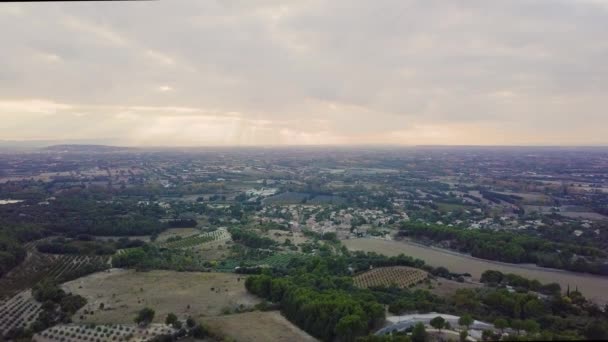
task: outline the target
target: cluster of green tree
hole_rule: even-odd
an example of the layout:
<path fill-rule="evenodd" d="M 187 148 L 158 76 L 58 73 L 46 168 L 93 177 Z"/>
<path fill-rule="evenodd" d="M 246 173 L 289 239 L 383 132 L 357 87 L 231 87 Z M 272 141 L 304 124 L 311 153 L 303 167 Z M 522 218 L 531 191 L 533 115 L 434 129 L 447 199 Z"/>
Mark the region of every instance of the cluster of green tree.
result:
<path fill-rule="evenodd" d="M 318 233 L 308 229 L 304 229 L 302 232 L 306 237 L 317 240 L 322 240 L 331 242 L 335 243 L 339 242 L 336 232 L 332 232 Z"/>
<path fill-rule="evenodd" d="M 517 203 L 517 201 L 520 201 L 524 199 L 520 196 L 509 194 L 504 194 L 482 189 L 483 190 L 479 190 L 480 194 L 486 199 L 490 201 L 495 203 L 499 203 L 502 201 L 513 204 Z"/>
<path fill-rule="evenodd" d="M 16 226 L 32 225 L 40 230 L 56 233 L 61 233 L 74 236 L 82 234 L 123 236 L 132 235 L 144 235 L 162 231 L 169 227 L 158 220 L 165 214 L 164 209 L 155 204 L 141 205 L 133 200 L 113 200 L 107 195 L 104 200 L 97 199 L 97 194 L 92 194 L 90 190 L 86 191 L 67 192 L 57 196 L 56 200 L 48 201 L 48 205 L 19 206 L 19 210 L 8 206 L 0 206 L 0 216 L 4 224 Z"/>
<path fill-rule="evenodd" d="M 87 242 L 75 243 L 71 241 L 60 242 L 54 241 L 52 242 L 37 244 L 36 249 L 42 253 L 57 254 L 72 254 L 85 255 L 89 254 L 104 255 L 110 255 L 115 253 L 116 249 L 109 244 L 97 242 Z"/>
<path fill-rule="evenodd" d="M 31 338 L 34 333 L 40 332 L 58 323 L 67 323 L 71 322 L 71 316 L 86 304 L 86 299 L 79 295 L 73 295 L 62 290 L 57 283 L 53 282 L 44 281 L 39 283 L 32 288 L 33 297 L 42 304 L 42 310 L 30 326 L 25 329 L 22 327 L 15 328 L 5 333 L 4 337 L 10 340 L 22 338 Z"/>
<path fill-rule="evenodd" d="M 532 236 L 503 231 L 468 230 L 440 225 L 432 225 L 409 222 L 402 222 L 399 236 L 409 236 L 419 239 L 425 238 L 434 241 L 450 241 L 451 247 L 463 252 L 469 253 L 473 256 L 486 259 L 515 263 L 535 263 L 541 266 L 565 269 L 578 272 L 586 272 L 596 274 L 608 275 L 608 265 L 604 262 L 607 256 L 606 252 L 593 247 L 562 243 L 556 243 Z"/>
<path fill-rule="evenodd" d="M 286 277 L 274 277 L 270 275 L 262 275 L 252 276 L 248 278 L 245 285 L 248 291 L 268 300 L 280 304 L 281 311 L 292 322 L 319 339 L 326 341 L 337 339 L 345 341 L 350 341 L 359 336 L 367 335 L 384 320 L 384 308 L 374 300 L 369 294 L 358 291 L 354 288 L 351 278 L 332 275 L 322 261 L 310 269 L 313 263 Z"/>
<path fill-rule="evenodd" d="M 22 244 L 30 241 L 42 238 L 48 234 L 45 230 L 38 226 L 29 224 L 19 224 L 11 223 L 7 217 L 2 216 L 1 209 L 0 212 L 0 277 L 23 261 L 26 255 L 26 251 Z M 11 207 L 9 206 L 0 206 L 0 208 L 5 207 Z"/>
<path fill-rule="evenodd" d="M 176 331 L 170 334 L 165 334 L 156 336 L 149 340 L 155 342 L 171 342 L 179 340 L 187 336 L 196 339 L 203 339 L 211 335 L 209 332 L 203 325 L 197 323 L 193 318 L 189 317 L 186 320 L 184 325 L 174 313 L 168 313 L 165 319 L 165 324 L 172 326 Z M 139 310 L 134 320 L 137 324 L 144 326 L 150 324 L 154 318 L 156 313 L 153 309 L 147 307 Z"/>
<path fill-rule="evenodd" d="M 259 223 L 256 227 L 262 230 L 262 231 L 277 230 L 290 231 L 287 225 L 274 222 L 270 221 L 271 222 Z"/>
<path fill-rule="evenodd" d="M 400 315 L 411 312 L 426 313 L 434 311 L 441 312 L 445 312 L 449 310 L 446 300 L 433 294 L 426 290 L 418 289 L 412 290 L 393 287 L 378 287 L 372 288 L 370 290 L 378 302 L 388 306 L 388 311 L 393 314 Z"/>
<path fill-rule="evenodd" d="M 208 261 L 204 260 L 197 255 L 195 251 L 190 250 L 170 249 L 162 249 L 155 246 L 146 244 L 142 247 L 130 249 L 119 255 L 115 255 L 112 259 L 112 263 L 113 267 L 126 268 L 134 268 L 140 270 L 163 269 L 179 271 L 209 271 L 213 265 Z"/>
<path fill-rule="evenodd" d="M 0 232 L 0 277 L 17 265 L 25 258 L 26 252 L 19 241 L 19 240 L 12 236 L 8 235 L 4 232 Z"/>
<path fill-rule="evenodd" d="M 166 222 L 167 225 L 173 228 L 192 228 L 197 226 L 197 222 L 195 219 L 189 218 L 191 219 L 173 219 Z"/>
<path fill-rule="evenodd" d="M 261 236 L 256 233 L 255 232 L 239 228 L 234 227 L 229 229 L 229 231 L 232 236 L 233 240 L 246 246 L 252 248 L 264 248 L 268 249 L 276 246 L 277 242 L 269 238 Z"/>
<path fill-rule="evenodd" d="M 542 284 L 537 280 L 531 280 L 515 274 L 503 274 L 502 272 L 494 270 L 488 270 L 481 274 L 480 282 L 490 284 L 494 286 L 500 285 L 511 286 L 520 292 L 523 291 L 533 291 L 548 295 L 559 295 L 561 291 L 560 285 L 556 283 Z"/>
<path fill-rule="evenodd" d="M 581 228 L 579 220 L 575 220 L 564 224 L 562 216 L 555 214 L 555 216 L 551 215 L 547 215 L 543 217 L 544 226 L 540 226 L 536 230 L 540 237 L 549 241 L 553 241 L 563 243 L 569 243 L 594 247 L 603 250 L 608 250 L 608 221 L 595 221 L 590 229 Z M 573 233 L 577 230 L 581 230 L 584 232 L 578 236 Z M 562 224 L 554 224 L 559 222 Z"/>
<path fill-rule="evenodd" d="M 115 253 L 117 249 L 140 247 L 145 244 L 142 240 L 134 239 L 132 240 L 125 237 L 118 239 L 117 241 L 113 240 L 103 241 L 91 239 L 87 235 L 81 236 L 77 239 L 72 239 L 60 237 L 52 239 L 48 242 L 38 244 L 35 248 L 42 253 L 57 254 L 99 255 L 111 255 Z"/>

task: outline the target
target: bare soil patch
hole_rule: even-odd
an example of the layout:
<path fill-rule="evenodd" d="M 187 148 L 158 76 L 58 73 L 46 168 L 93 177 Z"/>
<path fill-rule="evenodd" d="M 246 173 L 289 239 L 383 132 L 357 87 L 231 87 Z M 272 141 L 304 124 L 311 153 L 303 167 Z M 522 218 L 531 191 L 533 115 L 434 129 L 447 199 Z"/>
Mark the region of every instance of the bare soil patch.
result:
<path fill-rule="evenodd" d="M 210 317 L 202 321 L 213 331 L 222 336 L 229 337 L 239 342 L 278 341 L 290 342 L 303 341 L 315 341 L 317 340 L 294 325 L 276 311 L 271 312 L 252 312 L 214 317 Z"/>

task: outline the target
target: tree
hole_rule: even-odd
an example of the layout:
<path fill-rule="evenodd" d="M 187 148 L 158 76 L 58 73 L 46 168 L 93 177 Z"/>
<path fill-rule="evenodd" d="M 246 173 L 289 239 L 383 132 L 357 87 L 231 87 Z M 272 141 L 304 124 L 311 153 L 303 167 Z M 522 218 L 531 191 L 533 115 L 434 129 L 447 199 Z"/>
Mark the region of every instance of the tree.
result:
<path fill-rule="evenodd" d="M 195 327 L 190 330 L 190 333 L 194 338 L 201 339 L 209 335 L 209 333 L 204 327 L 200 325 L 196 325 Z"/>
<path fill-rule="evenodd" d="M 459 335 L 459 340 L 462 342 L 466 341 L 466 340 L 468 336 L 468 331 L 466 330 L 462 330 Z"/>
<path fill-rule="evenodd" d="M 414 327 L 412 334 L 412 342 L 425 342 L 427 339 L 427 333 L 425 327 L 423 323 L 419 322 Z"/>
<path fill-rule="evenodd" d="M 496 338 L 494 338 L 494 335 L 492 331 L 490 330 L 483 330 L 482 333 L 482 339 L 483 341 L 487 341 L 496 340 Z"/>
<path fill-rule="evenodd" d="M 512 320 L 510 325 L 511 327 L 512 328 L 516 330 L 518 336 L 520 333 L 520 332 L 523 328 L 523 322 L 519 319 L 515 319 L 513 320 Z"/>
<path fill-rule="evenodd" d="M 531 319 L 528 319 L 524 321 L 523 320 L 522 325 L 523 329 L 529 333 L 535 333 L 539 331 L 540 329 L 540 325 L 536 321 Z"/>
<path fill-rule="evenodd" d="M 439 316 L 437 316 L 430 321 L 430 325 L 441 332 L 441 330 L 444 326 L 445 322 L 445 320 L 443 317 Z"/>
<path fill-rule="evenodd" d="M 337 324 L 335 329 L 337 334 L 346 340 L 353 340 L 358 335 L 365 329 L 365 324 L 359 315 L 349 315 L 341 318 Z"/>
<path fill-rule="evenodd" d="M 147 324 L 151 323 L 155 315 L 155 311 L 153 309 L 149 308 L 142 308 L 138 313 L 135 319 L 135 322 L 139 324 L 147 325 Z"/>
<path fill-rule="evenodd" d="M 585 330 L 585 337 L 591 340 L 604 340 L 608 339 L 608 324 L 599 320 L 594 320 L 588 324 Z"/>
<path fill-rule="evenodd" d="M 194 320 L 190 317 L 188 317 L 186 321 L 186 324 L 188 328 L 193 328 L 196 324 Z"/>
<path fill-rule="evenodd" d="M 178 319 L 176 315 L 174 313 L 170 313 L 166 316 L 165 323 L 165 324 L 170 325 L 174 324 Z"/>
<path fill-rule="evenodd" d="M 504 319 L 503 318 L 499 318 L 495 320 L 494 325 L 496 328 L 501 330 L 501 334 L 505 333 L 504 332 L 504 329 L 508 326 L 508 322 Z"/>
<path fill-rule="evenodd" d="M 451 330 L 452 328 L 452 327 L 449 321 L 446 321 L 444 324 L 443 328 L 447 330 Z"/>
<path fill-rule="evenodd" d="M 502 281 L 503 277 L 504 276 L 502 272 L 493 270 L 488 270 L 483 272 L 481 278 L 480 277 L 480 282 L 485 283 L 489 283 L 498 284 Z"/>
<path fill-rule="evenodd" d="M 465 326 L 468 329 L 471 324 L 473 324 L 474 320 L 473 319 L 470 315 L 466 314 L 460 317 L 458 322 L 461 326 Z"/>

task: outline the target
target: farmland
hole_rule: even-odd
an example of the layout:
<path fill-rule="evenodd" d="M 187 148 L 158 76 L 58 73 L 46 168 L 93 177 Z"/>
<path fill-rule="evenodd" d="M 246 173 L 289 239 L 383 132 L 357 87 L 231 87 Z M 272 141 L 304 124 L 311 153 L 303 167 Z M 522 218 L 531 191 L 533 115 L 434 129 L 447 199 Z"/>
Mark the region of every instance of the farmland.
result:
<path fill-rule="evenodd" d="M 386 267 L 376 268 L 358 275 L 354 277 L 354 284 L 359 287 L 366 288 L 384 286 L 388 287 L 393 286 L 404 288 L 410 287 L 427 279 L 428 275 L 427 273 L 421 270 L 404 266 L 396 266 L 392 267 Z"/>
<path fill-rule="evenodd" d="M 564 288 L 571 286 L 576 286 L 590 299 L 601 304 L 606 304 L 605 290 L 608 285 L 608 277 L 594 276 L 527 265 L 513 264 L 489 261 L 435 248 L 431 248 L 411 243 L 376 239 L 350 239 L 342 242 L 349 249 L 380 253 L 389 256 L 395 256 L 403 253 L 413 257 L 422 259 L 430 265 L 435 266 L 446 266 L 451 272 L 469 273 L 478 281 L 482 272 L 489 269 L 516 274 L 532 279 L 536 279 L 543 283 L 556 282 Z"/>
<path fill-rule="evenodd" d="M 107 268 L 108 256 L 102 256 L 55 255 L 39 253 L 32 244 L 28 248 L 28 255 L 25 261 L 19 266 L 0 279 L 0 297 L 11 296 L 21 291 L 28 289 L 43 279 L 58 280 L 70 279 L 97 270 Z"/>
<path fill-rule="evenodd" d="M 113 269 L 107 272 L 96 273 L 64 284 L 64 288 L 68 291 L 85 297 L 88 301 L 87 305 L 75 315 L 74 321 L 78 323 L 115 324 L 124 323 L 126 317 L 130 320 L 135 316 L 136 312 L 144 307 L 151 307 L 156 309 L 155 322 L 162 322 L 167 314 L 172 312 L 180 316 L 191 316 L 195 318 L 218 315 L 227 310 L 249 307 L 259 303 L 259 299 L 247 293 L 243 285 L 245 278 L 241 275 L 226 273 L 207 273 L 162 271 L 136 272 L 132 270 Z M 103 302 L 104 310 L 98 309 Z"/>
<path fill-rule="evenodd" d="M 41 310 L 41 304 L 33 299 L 30 291 L 26 290 L 18 294 L 7 300 L 0 302 L 0 334 L 5 333 L 14 328 L 27 328 L 37 317 Z"/>
<path fill-rule="evenodd" d="M 180 237 L 176 239 L 170 239 L 165 241 L 158 244 L 158 246 L 162 248 L 179 249 L 186 249 L 195 247 L 211 242 L 215 241 L 220 242 L 224 242 L 230 240 L 230 235 L 226 229 L 221 228 L 211 232 L 202 233 L 185 237 Z"/>
<path fill-rule="evenodd" d="M 95 341 L 104 342 L 129 341 L 133 342 L 146 341 L 159 335 L 170 334 L 176 330 L 164 324 L 152 324 L 145 327 L 140 327 L 134 324 L 96 325 L 61 324 L 45 330 L 35 335 L 32 340 L 38 342 L 53 342 L 76 341 Z"/>

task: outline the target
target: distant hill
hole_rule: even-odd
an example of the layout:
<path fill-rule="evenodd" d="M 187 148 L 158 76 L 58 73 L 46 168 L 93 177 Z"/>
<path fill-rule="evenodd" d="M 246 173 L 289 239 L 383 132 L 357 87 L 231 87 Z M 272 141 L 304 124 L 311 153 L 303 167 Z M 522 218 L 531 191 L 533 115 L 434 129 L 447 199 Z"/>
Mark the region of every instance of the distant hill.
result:
<path fill-rule="evenodd" d="M 59 152 L 71 152 L 94 153 L 100 153 L 115 152 L 131 150 L 133 148 L 114 146 L 104 145 L 82 144 L 62 144 L 60 145 L 54 145 L 42 148 L 42 150 L 46 151 Z"/>

